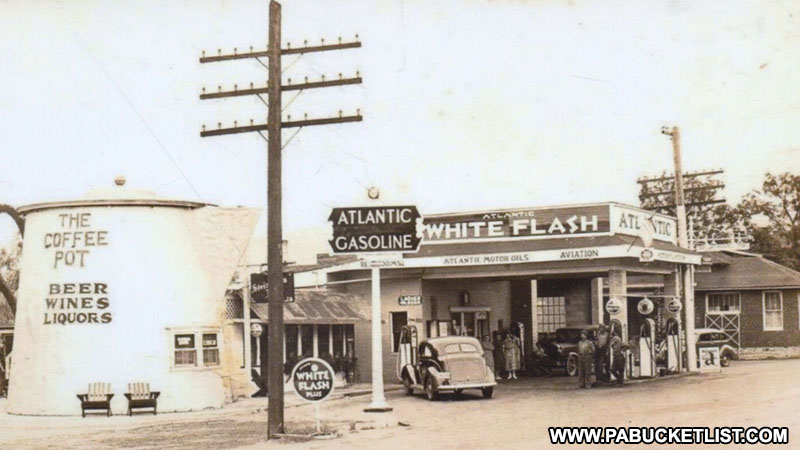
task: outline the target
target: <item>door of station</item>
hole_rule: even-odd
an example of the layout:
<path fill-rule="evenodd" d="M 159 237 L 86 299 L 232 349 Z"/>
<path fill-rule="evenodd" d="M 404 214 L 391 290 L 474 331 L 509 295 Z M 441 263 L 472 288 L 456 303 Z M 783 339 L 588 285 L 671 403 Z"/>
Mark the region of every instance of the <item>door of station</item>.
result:
<path fill-rule="evenodd" d="M 489 328 L 490 312 L 490 308 L 486 307 L 450 307 L 451 317 L 453 324 L 453 332 L 455 335 L 470 336 L 479 338 L 490 333 Z"/>

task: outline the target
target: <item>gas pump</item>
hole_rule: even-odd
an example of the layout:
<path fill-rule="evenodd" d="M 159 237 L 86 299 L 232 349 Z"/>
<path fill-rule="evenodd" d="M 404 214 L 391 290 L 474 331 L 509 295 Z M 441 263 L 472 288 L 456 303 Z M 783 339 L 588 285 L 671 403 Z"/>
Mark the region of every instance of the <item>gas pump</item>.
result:
<path fill-rule="evenodd" d="M 639 349 L 639 377 L 653 377 L 656 375 L 655 358 L 655 323 L 653 319 L 647 318 L 643 322 L 640 328 L 640 333 L 638 341 Z"/>
<path fill-rule="evenodd" d="M 399 380 L 404 380 L 403 375 L 404 369 L 410 366 L 409 374 L 412 383 L 417 383 L 414 368 L 417 362 L 417 354 L 418 336 L 416 326 L 403 326 L 400 333 L 398 348 L 398 353 L 396 369 L 396 373 Z"/>
<path fill-rule="evenodd" d="M 674 318 L 669 318 L 666 323 L 667 367 L 667 372 L 672 373 L 681 372 L 682 368 L 683 354 L 680 339 L 681 331 L 680 322 Z"/>

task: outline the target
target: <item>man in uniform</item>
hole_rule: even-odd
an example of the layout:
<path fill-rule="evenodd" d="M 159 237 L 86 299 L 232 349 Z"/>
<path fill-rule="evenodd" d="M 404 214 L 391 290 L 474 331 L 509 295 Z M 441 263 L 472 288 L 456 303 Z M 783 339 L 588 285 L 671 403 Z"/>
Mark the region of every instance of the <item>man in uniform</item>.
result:
<path fill-rule="evenodd" d="M 592 362 L 595 351 L 594 344 L 588 339 L 588 335 L 586 331 L 581 331 L 581 339 L 578 344 L 578 371 L 579 383 L 581 388 L 591 388 L 591 380 Z"/>
<path fill-rule="evenodd" d="M 605 324 L 601 324 L 597 333 L 596 340 L 596 346 L 594 358 L 594 368 L 597 381 L 608 381 L 608 375 L 607 370 L 609 334 L 608 328 Z"/>

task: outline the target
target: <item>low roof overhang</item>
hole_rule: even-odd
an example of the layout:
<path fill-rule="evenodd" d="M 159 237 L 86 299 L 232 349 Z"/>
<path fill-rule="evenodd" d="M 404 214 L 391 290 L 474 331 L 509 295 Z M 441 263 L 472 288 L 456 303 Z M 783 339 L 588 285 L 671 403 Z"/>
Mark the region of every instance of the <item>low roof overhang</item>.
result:
<path fill-rule="evenodd" d="M 295 293 L 295 301 L 284 303 L 284 324 L 339 324 L 361 322 L 368 320 L 369 316 L 369 302 L 365 299 L 358 295 L 333 292 L 323 289 L 319 290 L 297 289 Z M 254 303 L 250 307 L 254 317 L 264 322 L 269 322 L 268 303 Z"/>

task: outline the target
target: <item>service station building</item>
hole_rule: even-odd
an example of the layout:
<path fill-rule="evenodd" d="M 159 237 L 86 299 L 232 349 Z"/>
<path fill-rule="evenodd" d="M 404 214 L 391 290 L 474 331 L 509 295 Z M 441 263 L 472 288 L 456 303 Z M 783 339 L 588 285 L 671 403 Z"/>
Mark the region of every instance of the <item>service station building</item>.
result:
<path fill-rule="evenodd" d="M 395 382 L 395 356 L 400 330 L 405 325 L 416 326 L 420 339 L 447 334 L 471 335 L 479 338 L 497 331 L 512 331 L 521 337 L 524 353 L 529 354 L 540 337 L 566 326 L 619 322 L 625 340 L 638 336 L 644 319 L 652 318 L 659 324 L 670 318 L 695 323 L 693 310 L 667 308 L 668 303 L 684 302 L 683 274 L 691 266 L 701 264 L 701 255 L 677 246 L 677 224 L 675 218 L 615 203 L 602 203 L 484 212 L 426 215 L 420 229 L 422 241 L 419 251 L 381 262 L 380 277 L 384 379 Z M 359 259 L 307 273 L 307 277 L 325 285 L 327 289 L 369 298 L 372 286 L 370 261 Z M 662 284 L 646 293 L 629 293 L 628 281 L 644 275 L 651 279 L 655 274 Z M 363 382 L 369 375 L 369 351 L 358 352 Z M 656 305 L 651 313 L 643 315 L 636 306 L 647 295 Z M 606 308 L 606 303 L 614 297 L 615 308 Z M 356 336 L 357 341 L 369 341 L 369 336 Z"/>

